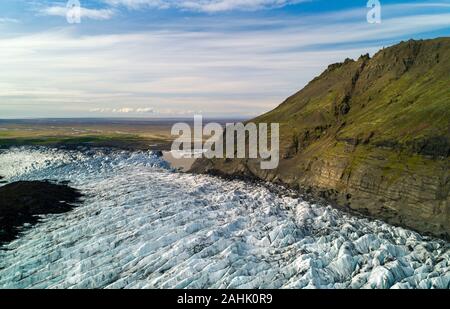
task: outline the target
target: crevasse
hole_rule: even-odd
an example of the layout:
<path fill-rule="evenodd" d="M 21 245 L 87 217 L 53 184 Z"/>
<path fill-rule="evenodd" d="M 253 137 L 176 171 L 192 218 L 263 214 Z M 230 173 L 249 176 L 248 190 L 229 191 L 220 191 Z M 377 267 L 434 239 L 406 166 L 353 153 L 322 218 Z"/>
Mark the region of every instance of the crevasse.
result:
<path fill-rule="evenodd" d="M 9 181 L 47 179 L 67 181 L 85 194 L 85 199 L 74 211 L 65 214 L 46 216 L 38 225 L 25 231 L 21 237 L 0 251 L 0 288 L 43 288 L 433 288 L 450 288 L 450 252 L 449 243 L 424 237 L 414 232 L 378 221 L 355 217 L 341 211 L 290 197 L 272 193 L 265 187 L 240 181 L 228 181 L 208 176 L 174 173 L 164 161 L 151 153 L 102 150 L 69 151 L 43 148 L 24 147 L 0 151 L 0 173 Z"/>

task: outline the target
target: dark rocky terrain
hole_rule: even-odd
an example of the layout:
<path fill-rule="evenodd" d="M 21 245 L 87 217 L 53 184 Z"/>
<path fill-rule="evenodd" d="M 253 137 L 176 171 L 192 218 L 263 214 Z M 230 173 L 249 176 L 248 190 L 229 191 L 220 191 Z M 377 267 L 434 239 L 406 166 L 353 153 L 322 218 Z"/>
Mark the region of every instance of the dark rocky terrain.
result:
<path fill-rule="evenodd" d="M 342 63 L 334 64 L 300 91 L 289 98 L 274 110 L 253 120 L 257 123 L 280 123 L 280 166 L 274 170 L 261 170 L 259 160 L 239 160 L 235 159 L 215 160 L 200 159 L 192 167 L 192 172 L 254 177 L 300 189 L 371 217 L 382 219 L 387 222 L 444 238 L 450 238 L 450 87 L 450 37 L 430 40 L 409 41 L 381 50 L 371 58 L 367 54 L 356 60 L 347 59 Z"/>
<path fill-rule="evenodd" d="M 53 214 L 63 213 L 69 211 L 75 206 L 72 205 L 78 201 L 82 195 L 76 190 L 66 185 L 56 184 L 44 181 L 22 181 L 3 185 L 0 189 L 0 244 L 14 239 L 20 231 L 20 228 L 25 224 L 34 224 L 38 222 L 38 215 Z"/>

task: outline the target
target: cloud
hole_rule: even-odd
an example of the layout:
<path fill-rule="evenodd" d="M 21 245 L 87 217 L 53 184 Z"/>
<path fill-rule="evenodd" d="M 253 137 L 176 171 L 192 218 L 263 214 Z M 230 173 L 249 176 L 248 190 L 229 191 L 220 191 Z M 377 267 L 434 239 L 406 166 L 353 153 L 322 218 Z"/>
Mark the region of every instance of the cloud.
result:
<path fill-rule="evenodd" d="M 12 18 L 10 18 L 0 17 L 0 24 L 7 23 L 19 23 L 19 20 Z"/>
<path fill-rule="evenodd" d="M 89 112 L 94 113 L 102 113 L 109 112 L 112 110 L 108 108 L 93 108 L 89 110 Z"/>
<path fill-rule="evenodd" d="M 81 18 L 97 20 L 107 20 L 111 18 L 115 15 L 115 11 L 112 9 L 91 9 L 82 7 L 80 8 Z M 66 17 L 68 10 L 65 6 L 52 6 L 50 7 L 46 7 L 39 10 L 39 13 L 50 16 L 57 16 Z"/>
<path fill-rule="evenodd" d="M 126 107 L 122 107 L 120 108 L 94 108 L 89 110 L 90 112 L 97 113 L 125 113 L 125 114 L 138 112 L 139 113 L 141 112 L 141 108 L 137 109 Z"/>
<path fill-rule="evenodd" d="M 121 5 L 131 9 L 137 9 L 145 7 L 164 9 L 172 8 L 186 10 L 212 13 L 237 10 L 251 10 L 249 11 L 271 8 L 278 8 L 307 1 L 309 0 L 105 0 L 103 1 L 113 6 L 117 6 Z"/>
<path fill-rule="evenodd" d="M 100 108 L 95 108 L 89 109 L 90 113 L 116 114 L 124 114 L 141 115 L 145 115 L 151 114 L 161 116 L 185 116 L 190 115 L 190 116 L 198 114 L 202 114 L 202 111 L 187 110 L 179 109 L 156 109 L 148 107 L 142 107 L 132 108 L 128 107 L 112 108 L 104 108 L 98 107 Z"/>
<path fill-rule="evenodd" d="M 124 108 L 113 109 L 112 112 L 115 113 L 131 113 L 135 111 L 133 108 L 123 107 Z"/>
<path fill-rule="evenodd" d="M 252 17 L 236 19 L 228 16 L 204 16 L 191 19 L 189 23 L 168 21 L 169 25 L 162 23 L 149 28 L 111 34 L 98 31 L 87 34 L 75 26 L 24 35 L 11 35 L 0 38 L 0 113 L 4 117 L 15 113 L 16 117 L 39 116 L 90 116 L 93 112 L 109 115 L 144 116 L 171 113 L 178 115 L 195 111 L 202 111 L 208 116 L 257 115 L 273 108 L 289 95 L 297 91 L 326 68 L 328 64 L 375 51 L 403 39 L 427 37 L 427 33 L 449 28 L 450 12 L 444 10 L 431 14 L 410 14 L 401 9 L 402 15 L 393 17 L 386 14 L 381 25 L 370 25 L 365 20 L 366 11 L 359 12 L 335 12 L 333 16 L 326 14 L 305 15 L 301 18 L 273 17 L 259 20 Z M 384 12 L 389 13 L 391 7 L 385 6 Z M 271 25 L 264 28 L 255 25 Z"/>
<path fill-rule="evenodd" d="M 153 113 L 156 111 L 152 108 L 137 108 L 136 111 L 138 113 Z"/>

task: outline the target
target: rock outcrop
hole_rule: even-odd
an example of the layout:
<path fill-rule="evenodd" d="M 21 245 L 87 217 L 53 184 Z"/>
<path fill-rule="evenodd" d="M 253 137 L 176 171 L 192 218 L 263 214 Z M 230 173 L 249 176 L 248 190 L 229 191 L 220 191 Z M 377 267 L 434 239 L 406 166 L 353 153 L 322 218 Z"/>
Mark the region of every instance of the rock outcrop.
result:
<path fill-rule="evenodd" d="M 12 240 L 16 237 L 21 227 L 25 224 L 35 224 L 38 220 L 38 215 L 65 213 L 73 208 L 73 203 L 76 203 L 83 196 L 75 189 L 71 188 L 66 185 L 55 184 L 44 181 L 22 181 L 5 185 L 0 188 L 0 243 Z"/>
<path fill-rule="evenodd" d="M 431 40 L 403 42 L 395 46 L 381 50 L 371 58 L 367 55 L 361 56 L 357 61 L 348 59 L 342 63 L 330 65 L 326 71 L 274 110 L 253 120 L 255 122 L 280 123 L 280 164 L 277 169 L 265 171 L 260 169 L 258 160 L 216 159 L 212 160 L 200 159 L 193 165 L 192 172 L 248 176 L 288 185 L 335 202 L 339 205 L 388 222 L 444 238 L 450 238 L 450 159 L 450 37 Z"/>

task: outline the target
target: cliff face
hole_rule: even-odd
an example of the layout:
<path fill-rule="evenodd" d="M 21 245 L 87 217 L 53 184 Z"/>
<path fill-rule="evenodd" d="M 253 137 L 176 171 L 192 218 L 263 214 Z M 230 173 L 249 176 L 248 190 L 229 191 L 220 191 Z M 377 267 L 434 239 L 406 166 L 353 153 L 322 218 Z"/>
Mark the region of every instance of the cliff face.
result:
<path fill-rule="evenodd" d="M 281 161 L 277 170 L 260 171 L 258 160 L 198 160 L 191 170 L 195 172 L 212 172 L 229 175 L 255 176 L 264 180 L 287 184 L 337 202 L 337 204 L 389 222 L 441 237 L 450 238 L 450 207 L 449 202 L 450 180 L 450 37 L 431 40 L 403 42 L 395 46 L 381 50 L 371 59 L 367 54 L 356 61 L 348 59 L 342 63 L 330 65 L 326 71 L 312 81 L 302 90 L 289 98 L 274 110 L 253 120 L 255 122 L 280 122 L 280 133 Z"/>

